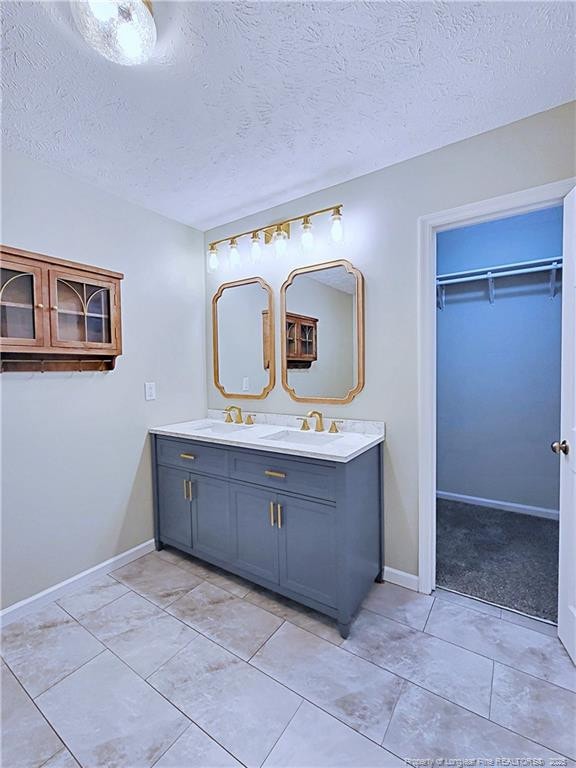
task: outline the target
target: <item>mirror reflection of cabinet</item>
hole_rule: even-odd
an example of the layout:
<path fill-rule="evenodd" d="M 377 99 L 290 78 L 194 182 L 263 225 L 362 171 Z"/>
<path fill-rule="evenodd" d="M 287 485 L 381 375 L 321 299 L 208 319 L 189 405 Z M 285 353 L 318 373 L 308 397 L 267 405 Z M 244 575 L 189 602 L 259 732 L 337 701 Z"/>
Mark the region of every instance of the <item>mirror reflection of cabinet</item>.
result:
<path fill-rule="evenodd" d="M 308 317 L 291 313 L 287 313 L 285 322 L 286 334 L 286 354 L 287 368 L 294 369 L 310 368 L 312 364 L 317 358 L 317 318 Z"/>
<path fill-rule="evenodd" d="M 345 259 L 293 270 L 281 290 L 282 334 L 282 382 L 284 388 L 295 401 L 341 404 L 349 403 L 364 387 L 364 287 L 362 274 Z"/>
<path fill-rule="evenodd" d="M 254 277 L 221 285 L 212 300 L 214 384 L 225 398 L 264 399 L 275 385 L 274 317 L 273 295 L 270 287 L 262 278 Z"/>
<path fill-rule="evenodd" d="M 124 276 L 119 273 L 66 261 L 3 246 L 0 285 L 0 330 L 2 349 L 1 370 L 108 370 L 114 368 L 115 358 L 121 354 L 120 281 Z"/>

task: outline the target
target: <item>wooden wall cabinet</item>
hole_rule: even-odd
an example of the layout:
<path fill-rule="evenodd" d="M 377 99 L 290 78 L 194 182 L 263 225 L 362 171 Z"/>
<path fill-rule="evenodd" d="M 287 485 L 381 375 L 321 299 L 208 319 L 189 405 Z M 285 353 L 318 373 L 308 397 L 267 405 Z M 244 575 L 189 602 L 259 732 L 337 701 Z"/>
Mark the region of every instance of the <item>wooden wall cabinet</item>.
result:
<path fill-rule="evenodd" d="M 286 313 L 286 360 L 287 368 L 310 368 L 312 363 L 317 360 L 317 325 L 318 321 L 316 318 L 290 313 Z"/>
<path fill-rule="evenodd" d="M 116 357 L 122 353 L 120 285 L 123 274 L 5 246 L 0 246 L 1 258 L 0 307 L 1 371 L 110 370 L 114 368 Z"/>

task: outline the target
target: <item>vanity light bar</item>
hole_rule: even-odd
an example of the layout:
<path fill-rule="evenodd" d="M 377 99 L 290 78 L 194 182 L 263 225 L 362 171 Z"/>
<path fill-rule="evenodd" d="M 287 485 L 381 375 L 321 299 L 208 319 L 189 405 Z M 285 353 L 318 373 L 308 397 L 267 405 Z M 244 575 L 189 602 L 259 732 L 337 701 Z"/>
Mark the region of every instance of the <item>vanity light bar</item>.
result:
<path fill-rule="evenodd" d="M 301 222 L 303 231 L 303 245 L 306 250 L 311 248 L 313 241 L 311 218 L 326 213 L 331 213 L 332 220 L 331 233 L 332 239 L 336 242 L 342 241 L 342 203 L 332 206 L 317 210 L 281 221 L 261 228 L 253 229 L 209 243 L 208 252 L 208 268 L 213 272 L 219 265 L 218 246 L 223 243 L 229 243 L 234 263 L 237 264 L 239 260 L 237 245 L 238 239 L 249 236 L 251 240 L 253 259 L 260 257 L 260 234 L 264 232 L 264 242 L 267 244 L 271 242 L 281 246 L 284 242 L 290 238 L 290 225 L 295 222 Z M 282 254 L 284 249 L 277 246 L 276 250 L 278 255 Z"/>

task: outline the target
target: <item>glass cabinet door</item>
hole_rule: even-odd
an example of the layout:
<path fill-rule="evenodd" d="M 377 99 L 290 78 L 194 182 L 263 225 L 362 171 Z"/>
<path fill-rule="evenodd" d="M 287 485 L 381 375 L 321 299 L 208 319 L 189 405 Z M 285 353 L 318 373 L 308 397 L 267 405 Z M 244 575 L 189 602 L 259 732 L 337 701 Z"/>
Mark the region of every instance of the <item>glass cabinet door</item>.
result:
<path fill-rule="evenodd" d="M 302 358 L 315 358 L 315 326 L 302 321 L 300 324 L 300 354 Z"/>
<path fill-rule="evenodd" d="M 38 267 L 25 267 L 21 264 L 3 259 L 0 271 L 0 335 L 3 346 L 42 346 L 44 342 L 43 322 L 42 285 L 42 270 Z"/>
<path fill-rule="evenodd" d="M 77 274 L 51 271 L 51 316 L 52 344 L 56 346 L 94 348 L 100 349 L 113 348 L 116 343 L 114 331 L 114 311 L 116 304 L 116 287 L 113 282 L 91 279 L 79 280 Z"/>

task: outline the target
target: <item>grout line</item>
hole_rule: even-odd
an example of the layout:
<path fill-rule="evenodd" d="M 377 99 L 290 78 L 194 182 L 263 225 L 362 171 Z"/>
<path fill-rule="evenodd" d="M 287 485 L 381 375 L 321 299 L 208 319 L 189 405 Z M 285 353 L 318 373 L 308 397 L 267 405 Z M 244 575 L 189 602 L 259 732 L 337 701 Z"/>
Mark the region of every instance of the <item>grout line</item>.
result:
<path fill-rule="evenodd" d="M 250 657 L 245 663 L 250 663 L 251 661 L 263 647 L 266 643 L 274 637 L 284 625 L 287 620 L 283 619 L 280 624 L 272 633 L 267 639 L 263 641 L 253 654 Z M 275 617 L 278 618 L 280 617 Z"/>
<path fill-rule="evenodd" d="M 164 756 L 176 743 L 182 737 L 189 731 L 192 726 L 192 721 L 190 721 L 189 724 L 169 745 L 158 757 L 154 762 L 150 764 L 149 768 L 153 768 L 153 766 L 157 764 L 159 760 L 161 760 Z"/>
<path fill-rule="evenodd" d="M 489 704 L 488 719 L 491 720 L 491 713 L 493 693 L 495 666 L 496 662 L 492 661 L 492 669 L 491 682 L 490 691 Z"/>
<path fill-rule="evenodd" d="M 436 601 L 436 597 L 434 596 L 429 610 L 423 627 L 421 631 L 424 633 L 426 632 L 426 628 L 427 626 L 432 613 L 432 610 L 434 606 Z"/>
<path fill-rule="evenodd" d="M 391 714 L 386 727 L 380 746 L 385 749 L 384 744 L 385 739 L 393 719 L 396 708 L 399 702 L 402 695 L 406 689 L 408 684 L 406 680 L 402 678 L 402 681 L 398 695 L 394 703 Z"/>
<path fill-rule="evenodd" d="M 70 752 L 78 763 L 80 766 L 80 761 L 78 760 L 61 735 L 47 718 L 34 699 L 26 689 L 16 674 L 11 668 L 6 660 L 2 657 L 9 671 L 13 676 L 25 695 L 30 701 L 35 709 L 50 729 L 56 736 L 63 746 L 45 760 L 40 767 L 41 768 L 58 753 L 66 749 Z"/>
<path fill-rule="evenodd" d="M 263 760 L 260 764 L 260 766 L 263 766 L 278 743 L 288 728 L 302 706 L 305 700 L 302 696 L 301 700 L 292 716 L 289 719 L 286 725 L 282 730 L 278 737 L 270 749 L 266 754 Z"/>

